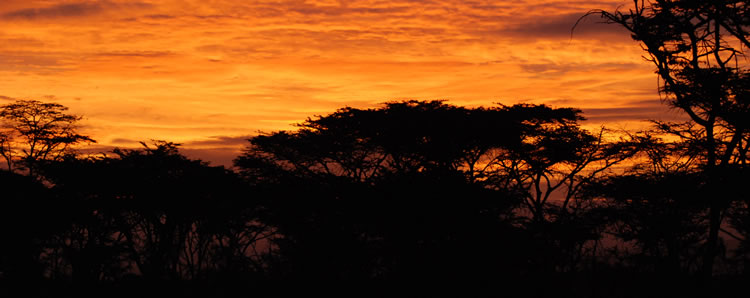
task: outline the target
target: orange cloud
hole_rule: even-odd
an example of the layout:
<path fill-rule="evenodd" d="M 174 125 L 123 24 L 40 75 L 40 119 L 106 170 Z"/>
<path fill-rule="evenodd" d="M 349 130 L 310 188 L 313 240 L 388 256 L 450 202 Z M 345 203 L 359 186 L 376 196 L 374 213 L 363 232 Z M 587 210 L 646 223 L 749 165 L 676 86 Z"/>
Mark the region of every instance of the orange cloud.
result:
<path fill-rule="evenodd" d="M 5 98 L 39 98 L 51 94 L 73 111 L 86 116 L 86 131 L 104 145 L 123 145 L 140 140 L 165 139 L 183 143 L 197 150 L 211 150 L 207 142 L 265 131 L 295 128 L 290 125 L 316 114 L 326 114 L 346 105 L 366 107 L 394 99 L 446 99 L 455 104 L 475 105 L 524 102 L 580 107 L 586 112 L 591 126 L 604 125 L 642 127 L 646 118 L 678 117 L 659 104 L 654 69 L 640 58 L 640 48 L 621 30 L 611 25 L 596 24 L 596 19 L 585 20 L 571 37 L 570 30 L 580 15 L 593 8 L 613 9 L 628 1 L 568 1 L 546 0 L 509 2 L 448 0 L 342 1 L 120 0 L 98 1 L 5 0 L 0 10 L 0 76 L 0 94 Z M 221 148 L 242 146 L 236 142 Z"/>

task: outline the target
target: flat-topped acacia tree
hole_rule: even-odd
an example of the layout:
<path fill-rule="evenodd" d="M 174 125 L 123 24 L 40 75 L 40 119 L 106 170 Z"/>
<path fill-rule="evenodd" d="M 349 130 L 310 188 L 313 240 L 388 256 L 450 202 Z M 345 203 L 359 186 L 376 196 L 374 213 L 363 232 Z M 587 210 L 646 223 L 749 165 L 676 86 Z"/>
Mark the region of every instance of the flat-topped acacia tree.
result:
<path fill-rule="evenodd" d="M 386 103 L 382 108 L 369 109 L 343 108 L 331 114 L 308 120 L 298 125 L 300 129 L 296 131 L 281 131 L 252 138 L 246 152 L 236 160 L 236 164 L 245 175 L 262 180 L 276 179 L 283 175 L 306 177 L 337 176 L 359 182 L 374 183 L 382 177 L 395 174 L 432 172 L 459 173 L 470 182 L 493 188 L 501 188 L 524 193 L 523 203 L 538 221 L 545 221 L 545 210 L 554 191 L 564 191 L 562 209 L 569 207 L 580 188 L 580 183 L 590 181 L 615 165 L 634 155 L 637 150 L 635 142 L 611 142 L 603 139 L 604 131 L 596 135 L 581 128 L 578 121 L 584 120 L 580 110 L 569 108 L 554 108 L 543 105 L 525 105 L 468 108 L 450 105 L 440 101 L 406 101 Z"/>
<path fill-rule="evenodd" d="M 632 143 L 608 141 L 581 128 L 578 121 L 583 120 L 580 110 L 568 108 L 554 108 L 542 105 L 523 105 L 470 108 L 450 105 L 440 101 L 406 101 L 385 103 L 382 107 L 369 109 L 343 108 L 331 114 L 308 119 L 295 131 L 281 131 L 253 137 L 245 153 L 235 160 L 238 171 L 254 184 L 275 189 L 270 209 L 286 244 L 282 247 L 291 253 L 316 251 L 337 257 L 350 256 L 350 261 L 341 261 L 342 270 L 351 270 L 350 265 L 367 259 L 348 252 L 333 253 L 329 250 L 310 248 L 318 244 L 338 242 L 340 247 L 359 247 L 358 241 L 370 241 L 387 246 L 398 240 L 435 245 L 436 250 L 458 244 L 458 239 L 472 233 L 489 242 L 473 247 L 495 247 L 499 250 L 521 247 L 535 241 L 511 241 L 515 246 L 497 248 L 498 238 L 514 233 L 502 233 L 492 229 L 513 223 L 523 225 L 540 234 L 548 233 L 544 226 L 563 217 L 568 221 L 577 216 L 574 202 L 581 186 L 606 173 L 608 169 L 633 155 L 636 150 Z M 554 200 L 553 193 L 563 193 L 561 202 Z M 429 236 L 405 231 L 430 231 Z M 494 258 L 504 253 L 495 252 L 484 256 Z M 392 251 L 378 253 L 387 256 L 400 254 Z M 562 233 L 548 237 L 572 238 Z M 384 265 L 388 270 L 400 267 L 395 264 Z M 359 238 L 344 240 L 352 235 L 363 235 Z M 541 256 L 532 262 L 544 263 Z M 308 264 L 307 269 L 323 266 Z M 315 258 L 297 257 L 302 261 Z M 581 238 L 579 244 L 592 238 Z M 414 248 L 413 243 L 402 246 Z"/>
<path fill-rule="evenodd" d="M 3 124 L 0 128 L 0 154 L 5 160 L 9 171 L 27 170 L 29 175 L 33 177 L 38 162 L 44 160 L 55 160 L 71 152 L 71 146 L 84 142 L 96 142 L 92 139 L 77 132 L 77 122 L 81 120 L 81 116 L 67 114 L 68 107 L 55 103 L 46 103 L 34 100 L 19 100 L 12 103 L 0 106 L 0 120 Z"/>

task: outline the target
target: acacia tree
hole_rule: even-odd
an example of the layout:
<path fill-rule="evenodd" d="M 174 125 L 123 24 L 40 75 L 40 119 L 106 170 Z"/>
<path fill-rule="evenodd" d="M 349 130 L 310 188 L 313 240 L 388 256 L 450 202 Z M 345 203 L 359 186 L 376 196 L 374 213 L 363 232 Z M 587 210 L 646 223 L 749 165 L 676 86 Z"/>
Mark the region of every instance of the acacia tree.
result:
<path fill-rule="evenodd" d="M 704 196 L 705 176 L 695 167 L 698 162 L 692 145 L 688 142 L 666 142 L 649 131 L 635 138 L 639 141 L 641 155 L 633 160 L 634 164 L 622 173 L 601 179 L 585 189 L 586 195 L 592 198 L 604 199 L 601 214 L 606 215 L 607 227 L 606 233 L 627 244 L 622 247 L 615 246 L 610 249 L 610 256 L 617 256 L 622 265 L 635 266 L 632 268 L 649 268 L 657 273 L 666 273 L 667 279 L 679 280 L 683 273 L 700 270 L 701 253 L 706 237 L 707 222 L 703 221 L 705 209 L 700 197 Z"/>
<path fill-rule="evenodd" d="M 518 147 L 505 148 L 492 158 L 481 173 L 488 176 L 491 181 L 505 188 L 518 189 L 525 197 L 524 204 L 531 213 L 533 222 L 541 223 L 550 220 L 549 215 L 559 216 L 573 215 L 581 202 L 577 199 L 584 186 L 611 172 L 612 168 L 634 156 L 640 149 L 637 141 L 621 139 L 615 142 L 607 140 L 607 130 L 603 129 L 596 135 L 580 128 L 574 120 L 541 127 L 533 127 L 533 131 L 526 134 Z M 559 202 L 551 202 L 554 196 Z"/>
<path fill-rule="evenodd" d="M 83 117 L 65 113 L 69 108 L 56 103 L 46 103 L 34 100 L 20 100 L 0 107 L 0 119 L 2 123 L 2 129 L 0 133 L 0 154 L 5 160 L 9 171 L 26 170 L 33 177 L 38 160 L 56 160 L 71 152 L 71 146 L 83 142 L 96 142 L 90 137 L 78 134 L 76 123 Z"/>
<path fill-rule="evenodd" d="M 606 221 L 602 219 L 598 211 L 600 204 L 586 196 L 586 190 L 589 186 L 614 173 L 614 168 L 631 158 L 641 150 L 641 142 L 631 137 L 614 138 L 610 131 L 603 128 L 596 135 L 580 127 L 576 120 L 584 118 L 544 123 L 527 122 L 526 130 L 518 145 L 496 149 L 477 176 L 485 176 L 490 184 L 505 189 L 511 189 L 522 197 L 523 207 L 522 212 L 527 213 L 529 217 L 521 217 L 523 224 L 540 241 L 546 243 L 547 252 L 539 255 L 538 263 L 549 267 L 544 270 L 577 270 L 586 258 L 595 257 Z"/>
<path fill-rule="evenodd" d="M 259 208 L 258 199 L 246 196 L 250 192 L 234 173 L 222 167 L 209 166 L 206 162 L 187 158 L 179 152 L 178 144 L 158 140 L 153 146 L 143 143 L 142 149 L 113 149 L 113 155 L 81 158 L 70 156 L 39 168 L 39 174 L 53 185 L 50 189 L 61 206 L 56 209 L 65 219 L 56 224 L 58 231 L 47 241 L 46 256 L 48 268 L 52 275 L 83 282 L 95 282 L 105 279 L 116 280 L 128 273 L 137 272 L 145 278 L 161 279 L 204 280 L 223 273 L 241 274 L 256 273 L 263 269 L 261 259 L 265 252 L 264 240 L 274 234 L 258 220 Z"/>
<path fill-rule="evenodd" d="M 559 248 L 566 247 L 564 253 L 543 244 L 545 251 L 535 256 L 539 264 L 551 265 L 550 258 L 562 258 L 568 251 L 582 257 L 583 245 L 598 237 L 590 225 L 579 224 L 580 217 L 587 208 L 577 208 L 577 197 L 582 187 L 634 154 L 637 147 L 631 142 L 612 142 L 602 134 L 592 134 L 580 128 L 581 110 L 566 108 L 552 108 L 542 105 L 497 106 L 486 108 L 468 108 L 449 105 L 439 101 L 407 101 L 386 103 L 382 108 L 370 109 L 343 108 L 332 114 L 311 119 L 299 125 L 301 129 L 291 132 L 284 131 L 253 137 L 246 152 L 234 162 L 240 172 L 255 183 L 263 185 L 295 185 L 297 189 L 309 184 L 311 189 L 287 196 L 304 198 L 276 209 L 293 216 L 294 220 L 278 220 L 283 224 L 295 221 L 299 218 L 318 218 L 310 221 L 329 222 L 338 215 L 333 210 L 348 208 L 340 222 L 343 226 L 359 204 L 368 206 L 365 214 L 377 206 L 385 206 L 373 224 L 353 224 L 353 229 L 374 224 L 373 230 L 378 231 L 388 226 L 413 227 L 414 223 L 393 224 L 400 217 L 394 210 L 408 214 L 405 210 L 414 211 L 404 218 L 419 216 L 434 216 L 431 230 L 450 221 L 445 218 L 459 218 L 459 208 L 469 209 L 465 213 L 494 214 L 496 218 L 522 225 Z M 350 198 L 350 206 L 326 197 L 348 197 L 352 194 L 319 194 L 317 205 L 310 203 L 314 192 L 327 187 L 334 193 L 341 192 L 348 188 L 365 187 L 363 193 L 374 194 L 376 189 L 389 191 L 380 199 Z M 315 231 L 310 223 L 293 227 L 280 228 L 281 234 L 311 236 Z M 495 196 L 493 211 L 481 210 L 472 200 L 481 201 L 485 196 L 471 193 L 478 190 Z M 442 202 L 455 208 L 455 215 L 440 208 Z M 483 229 L 455 224 L 452 228 Z M 551 226 L 559 227 L 563 221 L 568 225 L 552 232 Z M 432 201 L 419 201 L 434 192 Z M 354 215 L 354 223 L 367 217 Z M 564 201 L 553 199 L 559 192 Z M 396 196 L 411 191 L 416 195 Z M 465 193 L 457 193 L 457 189 L 470 189 Z M 487 240 L 498 236 L 488 233 Z M 293 229 L 303 227 L 303 233 Z M 284 199 L 274 200 L 279 205 Z"/>
<path fill-rule="evenodd" d="M 645 53 L 644 58 L 655 65 L 661 83 L 660 91 L 666 104 L 685 112 L 691 120 L 685 123 L 658 123 L 658 127 L 664 132 L 677 136 L 697 149 L 701 170 L 706 173 L 708 189 L 719 190 L 722 173 L 728 168 L 746 164 L 750 142 L 750 78 L 743 50 L 750 47 L 750 10 L 746 1 L 730 0 L 701 1 L 695 0 L 658 0 L 652 1 L 634 0 L 634 7 L 627 11 L 612 11 L 594 10 L 585 15 L 599 15 L 608 23 L 617 24 L 630 31 L 633 39 L 640 42 Z M 706 197 L 708 209 L 707 216 L 709 227 L 701 272 L 709 278 L 713 270 L 714 259 L 718 252 L 719 232 L 721 227 L 723 214 L 730 204 L 731 196 L 720 196 L 715 192 L 707 192 L 715 194 Z"/>
<path fill-rule="evenodd" d="M 282 172 L 296 172 L 300 175 L 327 175 L 342 176 L 358 181 L 368 181 L 392 172 L 457 171 L 466 176 L 467 180 L 487 187 L 511 190 L 523 194 L 525 204 L 535 221 L 544 221 L 553 193 L 562 192 L 559 209 L 569 211 L 583 185 L 595 179 L 638 152 L 637 141 L 621 139 L 613 142 L 605 129 L 596 134 L 580 128 L 578 121 L 584 120 L 579 109 L 556 109 L 541 105 L 520 105 L 470 109 L 448 105 L 438 101 L 425 102 L 409 101 L 387 103 L 384 108 L 364 110 L 345 108 L 327 116 L 305 121 L 298 132 L 281 132 L 253 138 L 249 150 L 237 161 L 244 174 L 267 180 Z M 274 163 L 275 167 L 255 167 Z"/>
<path fill-rule="evenodd" d="M 496 148 L 515 146 L 526 130 L 523 121 L 532 119 L 540 123 L 575 119 L 576 110 L 541 107 L 518 108 L 514 113 L 503 107 L 470 109 L 446 104 L 439 101 L 407 101 L 387 103 L 382 108 L 370 109 L 343 108 L 329 115 L 309 119 L 296 131 L 284 131 L 252 138 L 246 152 L 235 161 L 236 168 L 252 182 L 269 190 L 275 199 L 268 201 L 268 221 L 283 235 L 274 242 L 278 248 L 275 255 L 289 276 L 298 276 L 303 280 L 322 279 L 345 280 L 348 285 L 376 278 L 388 281 L 413 280 L 417 283 L 454 278 L 492 279 L 508 268 L 518 268 L 531 250 L 520 247 L 533 245 L 533 241 L 521 241 L 522 231 L 509 223 L 518 197 L 503 189 L 489 186 L 487 179 L 478 175 L 487 154 Z M 534 109 L 547 110 L 546 114 L 533 113 Z"/>

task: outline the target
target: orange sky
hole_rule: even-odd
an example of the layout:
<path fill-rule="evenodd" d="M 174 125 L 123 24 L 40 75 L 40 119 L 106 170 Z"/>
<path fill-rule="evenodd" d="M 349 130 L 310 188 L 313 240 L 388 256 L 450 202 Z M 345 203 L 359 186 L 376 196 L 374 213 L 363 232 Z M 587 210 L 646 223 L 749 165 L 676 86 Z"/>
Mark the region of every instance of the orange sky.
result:
<path fill-rule="evenodd" d="M 659 102 L 655 69 L 641 58 L 641 50 L 624 31 L 613 25 L 596 24 L 593 18 L 581 26 L 571 38 L 570 30 L 577 18 L 591 8 L 612 10 L 631 1 L 484 1 L 444 0 L 352 1 L 118 0 L 101 1 L 31 0 L 0 0 L 0 104 L 16 99 L 36 99 L 59 102 L 85 118 L 83 131 L 105 146 L 132 147 L 142 140 L 161 139 L 184 143 L 187 154 L 227 165 L 247 136 L 262 131 L 286 129 L 312 115 L 326 114 L 344 106 L 372 107 L 381 102 L 400 99 L 447 99 L 449 103 L 472 106 L 524 102 L 583 108 L 589 127 L 641 128 L 645 119 L 677 117 Z"/>

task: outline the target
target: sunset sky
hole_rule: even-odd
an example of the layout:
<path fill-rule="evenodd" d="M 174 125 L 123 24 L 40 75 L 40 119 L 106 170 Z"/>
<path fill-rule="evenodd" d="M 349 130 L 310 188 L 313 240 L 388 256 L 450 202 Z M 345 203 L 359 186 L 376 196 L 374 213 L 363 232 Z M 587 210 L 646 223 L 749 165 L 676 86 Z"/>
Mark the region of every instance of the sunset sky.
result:
<path fill-rule="evenodd" d="M 474 106 L 526 102 L 584 109 L 587 127 L 607 126 L 612 128 L 639 129 L 646 119 L 669 119 L 679 116 L 660 103 L 654 67 L 641 58 L 641 50 L 625 31 L 613 25 L 596 24 L 597 18 L 590 18 L 571 35 L 571 27 L 582 14 L 591 9 L 613 10 L 621 4 L 626 9 L 633 1 L 476 1 L 454 0 L 392 1 L 322 1 L 149 0 L 129 1 L 0 0 L 0 105 L 18 98 L 57 102 L 70 107 L 70 112 L 85 116 L 83 131 L 98 141 L 98 146 L 136 147 L 138 141 L 160 139 L 183 143 L 186 154 L 227 165 L 249 135 L 291 128 L 309 116 L 326 114 L 344 106 L 375 107 L 381 102 L 404 99 L 444 99 L 453 104 Z"/>

